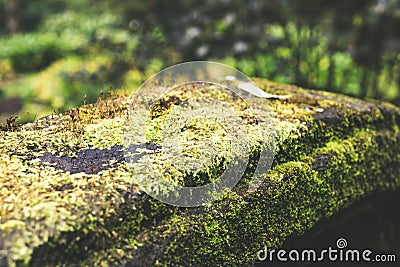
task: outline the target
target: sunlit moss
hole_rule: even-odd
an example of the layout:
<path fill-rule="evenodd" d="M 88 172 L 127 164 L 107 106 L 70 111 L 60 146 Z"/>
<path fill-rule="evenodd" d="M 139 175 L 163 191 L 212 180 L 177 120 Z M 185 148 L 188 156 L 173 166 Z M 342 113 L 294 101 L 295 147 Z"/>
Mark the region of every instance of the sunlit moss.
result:
<path fill-rule="evenodd" d="M 110 93 L 107 99 L 67 111 L 63 114 L 50 116 L 20 127 L 0 130 L 0 179 L 2 186 L 0 190 L 0 225 L 2 241 L 0 255 L 11 266 L 75 266 L 114 266 L 125 262 L 164 266 L 185 265 L 229 265 L 251 265 L 256 259 L 257 251 L 265 245 L 275 249 L 291 234 L 301 234 L 322 218 L 327 217 L 358 199 L 374 192 L 394 189 L 400 186 L 399 168 L 400 164 L 399 137 L 400 111 L 392 105 L 366 102 L 339 95 L 305 90 L 292 86 L 255 79 L 260 88 L 270 93 L 290 95 L 289 99 L 268 100 L 277 136 L 277 143 L 275 161 L 263 184 L 255 191 L 248 191 L 248 182 L 257 161 L 258 142 L 262 136 L 261 126 L 252 122 L 250 114 L 242 113 L 250 144 L 250 163 L 244 179 L 222 199 L 200 208 L 178 208 L 164 204 L 144 195 L 124 162 L 95 174 L 78 173 L 72 174 L 39 159 L 46 151 L 58 156 L 75 156 L 77 152 L 87 148 L 104 149 L 123 144 L 122 137 L 130 98 Z M 150 176 L 159 172 L 166 181 L 200 183 L 215 179 L 226 165 L 214 164 L 204 158 L 206 169 L 198 176 L 175 166 L 181 159 L 177 157 L 166 157 L 154 152 L 148 158 L 155 168 L 151 169 L 142 162 L 135 163 L 137 172 Z M 212 120 L 200 118 L 191 122 L 183 132 L 187 145 L 181 149 L 190 156 L 193 147 L 194 157 L 203 160 L 195 145 L 207 139 L 214 140 L 219 158 L 216 163 L 225 162 L 233 153 L 226 146 L 225 130 Z M 150 116 L 147 126 L 150 130 L 167 119 L 167 115 L 178 111 L 179 103 L 192 97 L 189 92 L 178 94 Z M 160 138 L 160 129 L 155 129 L 147 138 Z M 237 110 L 242 110 L 243 103 L 239 101 L 233 104 Z"/>

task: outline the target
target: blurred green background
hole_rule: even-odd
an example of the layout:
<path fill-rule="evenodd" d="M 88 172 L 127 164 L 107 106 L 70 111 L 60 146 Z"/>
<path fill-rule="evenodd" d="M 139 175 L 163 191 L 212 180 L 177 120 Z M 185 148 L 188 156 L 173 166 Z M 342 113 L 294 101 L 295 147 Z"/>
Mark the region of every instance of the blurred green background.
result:
<path fill-rule="evenodd" d="M 0 0 L 0 121 L 4 123 L 11 115 L 18 116 L 20 123 L 82 104 L 85 98 L 88 103 L 96 101 L 101 90 L 126 88 L 127 92 L 136 90 L 146 78 L 164 68 L 176 63 L 193 60 L 211 60 L 224 63 L 239 69 L 249 76 L 259 76 L 275 81 L 295 84 L 305 87 L 338 92 L 362 98 L 371 98 L 388 101 L 400 106 L 400 0 L 309 0 L 245 0 L 174 0 L 125 1 L 109 0 Z"/>

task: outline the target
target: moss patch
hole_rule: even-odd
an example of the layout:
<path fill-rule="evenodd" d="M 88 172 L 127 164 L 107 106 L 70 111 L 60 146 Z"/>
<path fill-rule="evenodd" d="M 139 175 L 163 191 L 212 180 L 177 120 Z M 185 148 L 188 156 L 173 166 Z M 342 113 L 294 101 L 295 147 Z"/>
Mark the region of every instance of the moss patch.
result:
<path fill-rule="evenodd" d="M 249 163 L 243 180 L 225 197 L 206 206 L 197 208 L 178 208 L 164 204 L 145 195 L 133 179 L 125 162 L 114 149 L 121 146 L 130 97 L 110 94 L 106 100 L 100 99 L 96 104 L 83 106 L 58 115 L 52 115 L 18 127 L 3 127 L 0 133 L 0 179 L 2 186 L 0 190 L 0 229 L 1 233 L 0 262 L 10 266 L 110 266 L 124 263 L 137 266 L 160 265 L 164 266 L 199 265 L 206 262 L 212 265 L 251 265 L 256 259 L 256 252 L 265 245 L 276 249 L 291 233 L 301 234 L 322 218 L 327 217 L 358 199 L 375 192 L 394 189 L 400 187 L 400 137 L 399 133 L 400 111 L 389 104 L 367 102 L 335 94 L 306 90 L 292 86 L 255 79 L 260 88 L 271 94 L 291 95 L 288 99 L 272 99 L 268 101 L 269 107 L 259 106 L 260 114 L 265 114 L 276 129 L 276 156 L 271 170 L 262 185 L 254 191 L 247 190 L 260 150 L 260 139 L 264 137 L 262 123 L 257 123 L 239 99 L 232 102 L 243 128 L 249 139 Z M 163 158 L 162 153 L 149 153 L 149 157 L 165 179 L 196 185 L 213 180 L 223 171 L 233 152 L 227 145 L 230 140 L 223 125 L 207 118 L 200 118 L 186 125 L 181 135 L 181 150 L 202 163 L 200 172 L 193 172 L 190 166 L 179 165 L 179 157 Z M 147 137 L 166 152 L 175 149 L 160 142 L 163 132 L 160 126 L 164 120 L 179 116 L 179 105 L 192 98 L 192 91 L 187 90 L 163 97 L 147 123 Z M 87 171 L 87 164 L 82 162 L 87 150 L 99 157 L 93 172 Z M 134 166 L 143 176 L 151 174 L 139 158 Z M 211 160 L 203 154 L 199 143 L 219 156 Z M 60 167 L 60 159 L 68 160 L 78 171 Z M 152 97 L 152 92 L 145 92 L 140 98 L 144 104 Z M 214 91 L 212 97 L 224 101 L 227 97 Z M 207 96 L 208 92 L 198 91 L 196 97 Z M 204 140 L 213 140 L 214 147 Z"/>

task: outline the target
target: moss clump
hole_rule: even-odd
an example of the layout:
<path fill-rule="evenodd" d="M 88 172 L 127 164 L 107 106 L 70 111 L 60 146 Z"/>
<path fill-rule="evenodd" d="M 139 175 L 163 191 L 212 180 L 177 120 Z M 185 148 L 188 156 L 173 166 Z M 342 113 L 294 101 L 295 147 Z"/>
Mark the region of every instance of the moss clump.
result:
<path fill-rule="evenodd" d="M 271 170 L 260 187 L 254 191 L 247 190 L 259 153 L 263 127 L 253 119 L 239 99 L 232 103 L 249 138 L 249 160 L 244 179 L 226 196 L 206 206 L 195 208 L 178 208 L 164 204 L 145 195 L 132 177 L 125 162 L 109 162 L 110 166 L 97 173 L 71 173 L 40 159 L 47 152 L 56 157 L 76 157 L 78 152 L 88 149 L 108 149 L 121 145 L 129 97 L 110 95 L 107 99 L 71 110 L 63 114 L 50 116 L 20 127 L 6 127 L 1 131 L 0 178 L 2 185 L 0 192 L 0 229 L 1 233 L 0 262 L 10 266 L 75 266 L 100 265 L 105 266 L 121 264 L 140 266 L 160 265 L 164 266 L 201 265 L 205 262 L 211 265 L 251 265 L 256 259 L 257 251 L 265 245 L 276 249 L 291 233 L 301 234 L 322 218 L 327 217 L 358 199 L 378 191 L 391 190 L 400 187 L 400 137 L 399 133 L 400 110 L 387 104 L 366 102 L 339 95 L 307 90 L 257 79 L 258 86 L 269 93 L 291 95 L 289 99 L 277 99 L 268 101 L 269 108 L 260 106 L 261 114 L 271 114 L 276 130 L 276 156 Z M 213 180 L 223 171 L 233 154 L 227 145 L 229 138 L 224 127 L 215 121 L 205 118 L 199 118 L 186 125 L 181 135 L 186 143 L 181 150 L 202 163 L 200 172 L 193 172 L 189 167 L 179 163 L 180 157 L 163 158 L 159 152 L 147 156 L 162 174 L 162 179 L 197 185 Z M 179 113 L 179 105 L 192 97 L 190 90 L 183 90 L 159 100 L 165 102 L 147 121 L 147 137 L 167 153 L 175 149 L 161 142 L 162 130 L 159 126 L 165 120 Z M 198 150 L 201 142 L 205 149 L 214 149 L 218 157 L 211 161 Z M 132 163 L 142 175 L 152 175 L 140 159 Z M 144 92 L 140 98 L 143 104 L 152 97 L 152 92 Z M 212 97 L 223 100 L 227 97 L 214 91 Z M 208 95 L 208 91 L 197 91 L 196 97 Z M 215 146 L 211 146 L 203 140 L 214 140 Z"/>

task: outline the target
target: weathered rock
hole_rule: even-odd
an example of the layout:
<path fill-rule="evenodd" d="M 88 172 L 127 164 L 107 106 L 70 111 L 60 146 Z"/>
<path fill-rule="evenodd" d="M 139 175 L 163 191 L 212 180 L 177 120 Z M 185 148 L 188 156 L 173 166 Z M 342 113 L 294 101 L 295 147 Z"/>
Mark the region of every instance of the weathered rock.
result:
<path fill-rule="evenodd" d="M 268 104 L 277 131 L 275 160 L 262 185 L 255 191 L 247 191 L 252 161 L 257 159 L 257 146 L 252 147 L 248 169 L 244 179 L 223 198 L 203 207 L 191 208 L 180 208 L 161 203 L 142 192 L 131 175 L 124 160 L 122 135 L 129 100 L 127 96 L 111 96 L 107 99 L 69 111 L 64 114 L 50 116 L 17 128 L 9 125 L 1 131 L 0 177 L 1 181 L 0 207 L 0 265 L 11 266 L 86 266 L 113 265 L 136 266 L 203 266 L 205 262 L 210 266 L 229 265 L 252 265 L 261 247 L 277 248 L 289 234 L 304 232 L 322 218 L 328 217 L 366 195 L 400 188 L 400 110 L 388 104 L 363 101 L 340 95 L 301 89 L 294 86 L 275 84 L 258 78 L 256 82 L 260 88 L 271 94 L 291 95 L 289 99 L 271 99 Z M 184 178 L 183 183 L 207 182 L 223 170 L 223 156 L 217 164 L 213 164 L 200 176 L 182 173 L 167 160 L 158 163 L 168 176 Z M 154 113 L 152 118 L 156 120 L 167 110 L 182 102 L 186 96 L 177 94 L 160 102 L 162 108 Z M 200 137 L 208 133 L 210 124 L 187 129 Z M 153 133 L 155 140 L 146 144 L 147 150 L 156 151 L 162 147 L 157 142 L 157 133 Z M 249 116 L 241 116 L 246 127 L 261 127 Z M 227 155 L 222 145 L 218 150 L 221 155 Z M 134 159 L 139 165 L 141 155 Z M 250 137 L 251 141 L 255 142 L 257 137 Z"/>

